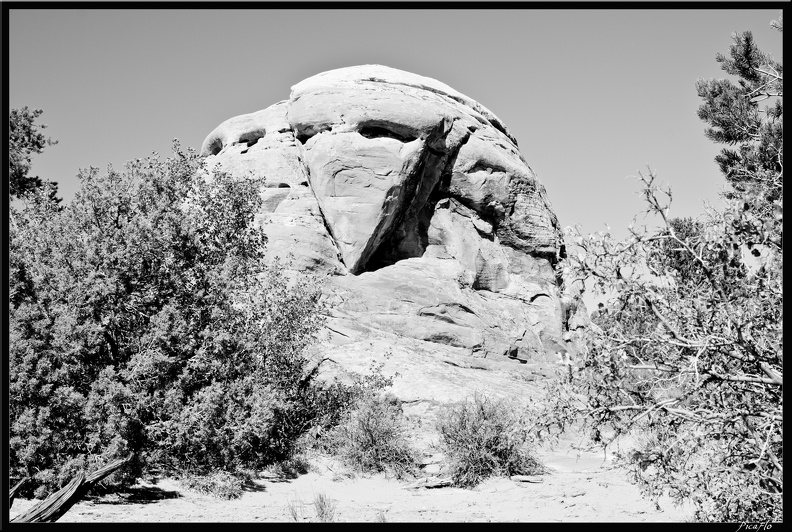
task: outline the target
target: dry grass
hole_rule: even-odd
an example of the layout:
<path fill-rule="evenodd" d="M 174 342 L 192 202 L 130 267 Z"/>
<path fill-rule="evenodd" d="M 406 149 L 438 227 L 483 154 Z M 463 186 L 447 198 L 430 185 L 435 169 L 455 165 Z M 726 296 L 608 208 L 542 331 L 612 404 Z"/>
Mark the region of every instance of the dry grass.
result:
<path fill-rule="evenodd" d="M 325 494 L 321 493 L 314 496 L 314 506 L 317 517 L 320 522 L 333 522 L 337 503 L 328 498 Z"/>
<path fill-rule="evenodd" d="M 315 513 L 315 517 L 307 517 L 302 509 L 307 505 L 301 500 L 297 499 L 288 501 L 287 506 L 291 519 L 295 522 L 334 522 L 336 508 L 338 503 L 331 499 L 323 493 L 314 494 L 313 506 Z"/>

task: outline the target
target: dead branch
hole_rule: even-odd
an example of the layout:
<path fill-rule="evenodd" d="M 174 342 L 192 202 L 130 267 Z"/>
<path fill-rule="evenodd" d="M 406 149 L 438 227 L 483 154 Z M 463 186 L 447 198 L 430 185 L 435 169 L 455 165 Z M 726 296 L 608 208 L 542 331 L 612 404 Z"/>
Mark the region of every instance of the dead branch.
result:
<path fill-rule="evenodd" d="M 87 476 L 81 471 L 63 488 L 8 522 L 19 523 L 48 522 L 55 522 L 61 517 L 75 504 L 84 497 L 92 487 L 131 460 L 132 453 L 127 458 L 116 460 Z"/>
<path fill-rule="evenodd" d="M 9 492 L 9 509 L 12 505 L 16 495 L 24 484 L 29 480 L 29 477 L 25 477 L 18 482 Z"/>

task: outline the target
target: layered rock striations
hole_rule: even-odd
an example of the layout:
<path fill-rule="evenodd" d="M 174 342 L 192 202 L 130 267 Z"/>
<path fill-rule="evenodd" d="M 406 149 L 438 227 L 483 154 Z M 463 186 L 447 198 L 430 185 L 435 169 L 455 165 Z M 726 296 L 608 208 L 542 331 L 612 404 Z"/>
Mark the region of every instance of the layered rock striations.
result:
<path fill-rule="evenodd" d="M 485 107 L 436 80 L 383 66 L 367 65 L 324 72 L 292 86 L 290 98 L 258 112 L 231 118 L 212 131 L 201 146 L 210 168 L 218 164 L 227 172 L 264 177 L 263 206 L 257 220 L 268 234 L 268 256 L 290 258 L 295 270 L 331 273 L 326 290 L 333 311 L 328 321 L 329 343 L 336 352 L 354 352 L 356 343 L 386 338 L 386 343 L 428 347 L 439 344 L 476 358 L 513 358 L 540 370 L 553 363 L 558 355 L 575 350 L 573 328 L 584 322 L 578 302 L 563 295 L 553 267 L 564 253 L 561 229 L 542 185 L 519 152 L 516 141 L 504 124 Z"/>

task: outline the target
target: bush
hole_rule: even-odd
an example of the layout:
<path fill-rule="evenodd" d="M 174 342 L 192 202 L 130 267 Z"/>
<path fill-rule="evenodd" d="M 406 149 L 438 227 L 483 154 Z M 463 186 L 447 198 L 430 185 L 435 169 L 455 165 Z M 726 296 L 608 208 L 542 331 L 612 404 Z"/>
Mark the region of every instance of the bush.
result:
<path fill-rule="evenodd" d="M 658 186 L 655 173 L 638 174 L 648 214 L 655 226 L 631 226 L 629 239 L 617 242 L 607 233 L 585 236 L 572 229 L 564 271 L 610 300 L 593 318 L 584 368 L 574 382 L 551 387 L 545 421 L 562 425 L 579 418 L 592 425 L 596 434 L 611 433 L 601 441 L 606 446 L 618 435 L 629 432 L 645 435 L 627 461 L 643 491 L 652 498 L 668 492 L 676 501 L 694 504 L 696 521 L 766 522 L 783 518 L 783 433 L 782 224 L 783 218 L 782 65 L 759 50 L 750 32 L 734 35 L 728 56 L 717 54 L 722 69 L 739 80 L 700 80 L 695 87 L 703 102 L 698 114 L 708 125 L 706 136 L 728 146 L 715 159 L 728 183 L 719 208 L 709 208 L 697 220 L 669 218 L 672 190 Z M 772 105 L 760 109 L 759 103 L 766 100 Z M 781 19 L 773 26 L 781 30 Z"/>
<path fill-rule="evenodd" d="M 149 467 L 208 474 L 216 470 L 256 469 L 291 456 L 299 437 L 316 423 L 333 422 L 352 397 L 343 388 L 321 388 L 314 382 L 317 366 L 305 357 L 304 350 L 315 339 L 321 325 L 319 278 L 290 279 L 280 265 L 266 265 L 263 255 L 267 238 L 252 222 L 260 204 L 261 180 L 236 178 L 215 170 L 212 174 L 193 150 L 182 151 L 176 142 L 173 156 L 163 161 L 156 157 L 132 161 L 121 173 L 110 168 L 105 176 L 93 168 L 79 172 L 82 186 L 71 203 L 62 208 L 45 186 L 26 195 L 21 206 L 10 208 L 9 360 L 10 460 L 11 476 L 32 478 L 21 495 L 52 493 L 79 469 L 90 470 L 133 452 L 136 457 L 107 481 L 128 484 Z"/>
<path fill-rule="evenodd" d="M 243 482 L 239 477 L 224 471 L 215 471 L 208 474 L 184 475 L 179 478 L 180 484 L 184 487 L 200 493 L 212 496 L 217 498 L 229 500 L 241 497 L 243 490 Z"/>
<path fill-rule="evenodd" d="M 476 394 L 472 400 L 459 405 L 447 407 L 438 417 L 437 427 L 441 437 L 441 442 L 451 463 L 452 481 L 456 486 L 471 487 L 492 476 L 501 475 L 510 476 L 516 474 L 539 474 L 545 472 L 545 468 L 533 455 L 530 450 L 532 439 L 529 422 L 521 413 L 518 406 L 506 400 L 497 400 Z"/>
<path fill-rule="evenodd" d="M 336 427 L 331 438 L 331 447 L 346 463 L 363 472 L 387 472 L 401 478 L 413 472 L 417 464 L 417 454 L 408 439 L 403 421 L 400 401 L 393 394 L 376 395 L 372 394 L 361 399 L 356 409 L 349 414 L 346 420 Z"/>
<path fill-rule="evenodd" d="M 572 384 L 557 383 L 548 397 L 546 420 L 563 424 L 578 419 L 591 424 L 595 434 L 610 434 L 600 442 L 606 446 L 622 433 L 650 433 L 627 461 L 644 493 L 651 498 L 667 493 L 679 502 L 692 502 L 699 521 L 766 521 L 780 518 L 782 503 L 782 332 L 781 328 L 782 292 L 780 260 L 770 260 L 752 273 L 731 241 L 736 235 L 720 216 L 702 216 L 703 229 L 684 235 L 675 231 L 683 222 L 665 219 L 669 203 L 660 203 L 654 174 L 641 178 L 650 201 L 650 212 L 661 218 L 660 229 L 636 229 L 628 242 L 614 242 L 608 234 L 576 239 L 584 253 L 572 255 L 571 266 L 581 278 L 590 276 L 611 301 L 593 317 L 584 368 Z M 687 255 L 683 261 L 667 254 L 668 242 Z"/>
<path fill-rule="evenodd" d="M 282 461 L 272 464 L 265 469 L 267 473 L 281 478 L 292 479 L 298 478 L 301 475 L 308 473 L 311 469 L 311 465 L 306 456 L 298 453 Z"/>

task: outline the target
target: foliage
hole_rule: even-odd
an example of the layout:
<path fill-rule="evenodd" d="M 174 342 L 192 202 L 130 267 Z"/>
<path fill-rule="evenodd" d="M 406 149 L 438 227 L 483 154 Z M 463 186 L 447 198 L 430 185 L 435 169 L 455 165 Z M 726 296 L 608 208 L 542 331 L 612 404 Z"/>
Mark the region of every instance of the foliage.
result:
<path fill-rule="evenodd" d="M 709 124 L 705 134 L 713 141 L 734 146 L 738 149 L 724 148 L 715 160 L 732 188 L 726 192 L 726 198 L 735 201 L 731 213 L 735 227 L 735 235 L 752 246 L 762 244 L 779 251 L 781 246 L 783 147 L 782 104 L 783 71 L 782 64 L 759 50 L 750 31 L 732 35 L 734 43 L 730 47 L 729 56 L 718 53 L 715 57 L 725 72 L 739 78 L 737 84 L 727 79 L 698 81 L 696 87 L 698 94 L 704 101 L 698 111 L 698 116 Z M 772 24 L 777 30 L 782 31 L 782 18 Z M 759 102 L 773 102 L 760 109 Z"/>
<path fill-rule="evenodd" d="M 521 409 L 507 401 L 476 394 L 472 399 L 461 404 L 449 406 L 438 416 L 437 427 L 441 437 L 441 443 L 452 464 L 451 468 L 452 480 L 455 485 L 465 487 L 474 486 L 490 476 L 543 473 L 546 468 L 531 454 L 530 445 L 533 440 L 532 431 L 533 427 Z"/>
<path fill-rule="evenodd" d="M 305 455 L 298 452 L 284 460 L 272 464 L 266 467 L 266 471 L 269 475 L 287 479 L 293 479 L 297 478 L 301 475 L 308 473 L 311 469 L 311 465 Z M 257 476 L 251 473 L 248 477 L 253 478 Z"/>
<path fill-rule="evenodd" d="M 76 467 L 90 469 L 134 451 L 136 458 L 114 476 L 117 482 L 129 482 L 146 467 L 183 468 L 198 473 L 260 466 L 289 457 L 299 436 L 317 419 L 332 418 L 332 409 L 343 406 L 344 392 L 323 389 L 314 382 L 318 367 L 303 354 L 314 339 L 321 325 L 318 278 L 291 279 L 280 265 L 264 266 L 265 235 L 251 223 L 260 203 L 259 180 L 235 178 L 217 170 L 210 174 L 193 150 L 182 151 L 176 142 L 173 156 L 163 161 L 156 157 L 133 160 L 122 173 L 109 168 L 105 176 L 93 168 L 79 172 L 82 187 L 70 204 L 60 209 L 47 186 L 24 197 L 23 205 L 10 211 L 10 463 L 12 476 L 33 476 L 28 488 L 41 496 L 57 488 Z"/>
<path fill-rule="evenodd" d="M 389 472 L 400 478 L 413 472 L 417 464 L 417 453 L 409 442 L 403 420 L 400 401 L 392 394 L 378 395 L 371 393 L 360 399 L 356 408 L 349 413 L 346 419 L 335 428 L 331 444 L 335 453 L 341 456 L 344 461 L 359 470 L 366 472 Z"/>
<path fill-rule="evenodd" d="M 311 426 L 301 438 L 298 444 L 301 449 L 313 449 L 323 452 L 334 452 L 338 442 L 334 440 L 336 436 L 335 428 L 341 423 L 347 420 L 350 412 L 364 402 L 378 395 L 393 384 L 394 379 L 400 375 L 397 371 L 393 376 L 386 376 L 383 372 L 384 363 L 372 362 L 368 372 L 363 374 L 354 372 L 347 373 L 347 379 L 338 379 L 313 388 L 304 400 L 309 404 L 314 416 Z M 385 359 L 391 355 L 389 351 L 384 354 Z"/>
<path fill-rule="evenodd" d="M 227 472 L 218 470 L 208 474 L 198 475 L 184 475 L 180 477 L 179 482 L 186 488 L 204 494 L 218 498 L 228 500 L 240 498 L 243 492 L 243 482 L 239 477 Z"/>
<path fill-rule="evenodd" d="M 312 504 L 316 515 L 315 518 L 305 514 L 304 507 L 308 505 L 299 498 L 287 501 L 287 506 L 291 519 L 295 522 L 334 522 L 337 502 L 331 499 L 325 493 L 315 493 Z"/>
<path fill-rule="evenodd" d="M 550 390 L 547 418 L 561 426 L 581 419 L 591 424 L 594 437 L 607 445 L 621 434 L 637 433 L 640 445 L 628 459 L 637 481 L 652 498 L 668 491 L 676 500 L 694 503 L 697 521 L 778 521 L 782 516 L 782 370 L 783 366 L 781 225 L 782 189 L 781 101 L 760 113 L 756 103 L 766 97 L 781 98 L 782 66 L 757 50 L 750 33 L 735 35 L 729 58 L 717 56 L 726 72 L 740 76 L 738 85 L 723 80 L 698 83 L 699 94 L 705 102 L 698 114 L 711 125 L 706 134 L 715 141 L 739 145 L 739 151 L 724 150 L 716 159 L 730 185 L 723 210 L 708 209 L 698 220 L 670 218 L 671 191 L 658 186 L 655 174 L 639 175 L 648 215 L 659 224 L 651 228 L 631 226 L 629 239 L 616 242 L 607 232 L 583 237 L 578 230 L 570 230 L 570 252 L 565 266 L 568 276 L 593 283 L 595 290 L 609 297 L 609 304 L 592 316 L 593 324 L 583 370 L 570 383 L 556 382 Z"/>
<path fill-rule="evenodd" d="M 42 153 L 45 146 L 56 144 L 58 142 L 46 137 L 40 131 L 48 126 L 35 124 L 35 120 L 44 112 L 39 109 L 31 110 L 26 106 L 21 109 L 12 109 L 9 116 L 9 190 L 10 198 L 20 198 L 32 191 L 41 188 L 46 184 L 50 185 L 49 190 L 55 200 L 56 188 L 55 183 L 42 181 L 38 176 L 28 176 L 31 166 L 31 154 L 36 153 Z"/>

